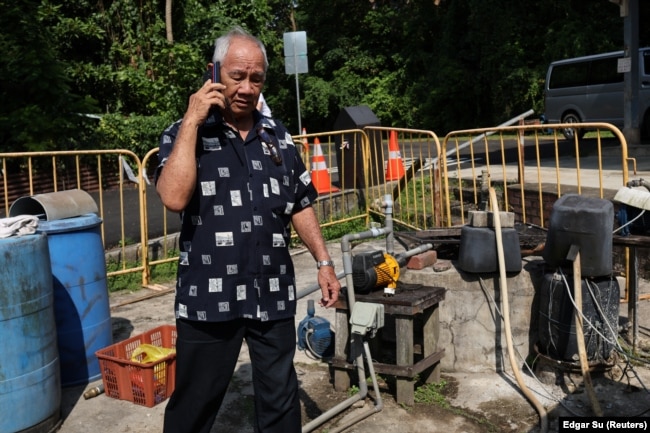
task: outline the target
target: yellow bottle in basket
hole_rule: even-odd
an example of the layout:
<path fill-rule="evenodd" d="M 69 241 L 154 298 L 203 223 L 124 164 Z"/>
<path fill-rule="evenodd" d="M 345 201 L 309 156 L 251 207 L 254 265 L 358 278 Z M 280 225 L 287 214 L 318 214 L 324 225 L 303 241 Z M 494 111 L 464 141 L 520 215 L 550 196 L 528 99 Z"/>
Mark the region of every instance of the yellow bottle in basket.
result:
<path fill-rule="evenodd" d="M 145 364 L 152 363 L 156 362 L 170 355 L 171 354 L 175 353 L 175 349 L 171 348 L 166 348 L 149 344 L 143 343 L 134 350 L 131 356 L 131 361 Z"/>

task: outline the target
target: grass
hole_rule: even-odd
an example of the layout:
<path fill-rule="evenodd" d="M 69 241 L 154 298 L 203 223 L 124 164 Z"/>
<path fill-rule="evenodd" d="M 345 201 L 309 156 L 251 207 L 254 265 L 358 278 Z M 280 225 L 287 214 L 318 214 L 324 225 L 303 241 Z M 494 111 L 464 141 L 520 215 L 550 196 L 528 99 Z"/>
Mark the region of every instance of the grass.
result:
<path fill-rule="evenodd" d="M 136 291 L 142 289 L 142 274 L 139 272 L 132 272 L 130 273 L 120 274 L 109 277 L 107 283 L 109 293 L 121 291 Z M 150 283 L 154 284 L 159 283 L 163 283 L 175 280 L 176 276 L 177 264 L 176 260 L 151 266 L 150 271 Z M 123 268 L 122 264 L 114 262 L 107 262 L 107 272 L 112 272 L 119 271 Z M 127 263 L 124 269 L 130 269 L 139 267 L 142 263 L 139 262 L 135 263 Z M 176 257 L 180 253 L 177 251 L 170 251 L 168 257 Z"/>
<path fill-rule="evenodd" d="M 435 382 L 424 384 L 416 389 L 414 397 L 416 403 L 429 404 L 435 404 L 443 408 L 448 408 L 451 406 L 442 392 L 447 385 L 446 380 L 440 380 L 440 382 Z"/>
<path fill-rule="evenodd" d="M 358 218 L 353 220 L 344 221 L 334 224 L 321 227 L 322 234 L 325 241 L 331 241 L 340 239 L 345 235 L 352 233 L 356 233 L 364 231 L 368 229 L 366 222 L 366 217 L 362 218 Z M 291 247 L 297 247 L 303 244 L 297 235 L 294 235 L 291 240 Z"/>
<path fill-rule="evenodd" d="M 415 390 L 414 400 L 417 403 L 429 405 L 436 405 L 455 414 L 472 420 L 479 424 L 487 426 L 489 432 L 497 433 L 499 430 L 497 426 L 488 421 L 486 418 L 477 416 L 462 409 L 451 406 L 443 392 L 448 385 L 446 381 L 443 379 L 438 382 L 427 383 L 420 386 Z"/>

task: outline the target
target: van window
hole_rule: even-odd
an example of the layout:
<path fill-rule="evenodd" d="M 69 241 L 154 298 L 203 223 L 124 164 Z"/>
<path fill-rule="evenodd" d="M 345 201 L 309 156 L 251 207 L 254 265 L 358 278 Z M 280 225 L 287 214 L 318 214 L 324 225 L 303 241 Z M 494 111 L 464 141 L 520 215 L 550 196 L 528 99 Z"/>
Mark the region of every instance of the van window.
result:
<path fill-rule="evenodd" d="M 618 57 L 607 58 L 575 63 L 559 64 L 554 66 L 549 83 L 549 89 L 585 86 L 587 85 L 606 84 L 622 82 L 624 78 L 623 74 L 617 72 L 617 65 Z M 650 66 L 650 56 L 647 61 Z"/>
<path fill-rule="evenodd" d="M 551 76 L 548 85 L 549 89 L 553 89 L 562 88 L 584 86 L 588 84 L 588 63 L 571 63 L 569 64 L 560 64 L 553 67 Z"/>
<path fill-rule="evenodd" d="M 594 60 L 589 63 L 590 74 L 589 79 L 589 84 L 592 85 L 602 84 L 621 83 L 624 81 L 624 75 L 617 72 L 617 64 L 619 57 L 612 57 L 610 58 L 600 59 Z"/>

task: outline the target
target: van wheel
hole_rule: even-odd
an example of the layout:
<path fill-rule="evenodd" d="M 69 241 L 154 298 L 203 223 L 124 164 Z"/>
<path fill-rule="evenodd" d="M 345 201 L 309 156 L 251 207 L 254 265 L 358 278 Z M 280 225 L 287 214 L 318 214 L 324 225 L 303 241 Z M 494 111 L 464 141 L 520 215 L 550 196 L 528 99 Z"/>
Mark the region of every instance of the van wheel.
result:
<path fill-rule="evenodd" d="M 580 140 L 584 135 L 585 131 L 582 129 L 569 127 L 562 130 L 564 137 L 568 140 L 574 140 L 576 136 Z M 582 121 L 577 114 L 573 112 L 570 112 L 563 115 L 561 123 L 579 123 Z"/>

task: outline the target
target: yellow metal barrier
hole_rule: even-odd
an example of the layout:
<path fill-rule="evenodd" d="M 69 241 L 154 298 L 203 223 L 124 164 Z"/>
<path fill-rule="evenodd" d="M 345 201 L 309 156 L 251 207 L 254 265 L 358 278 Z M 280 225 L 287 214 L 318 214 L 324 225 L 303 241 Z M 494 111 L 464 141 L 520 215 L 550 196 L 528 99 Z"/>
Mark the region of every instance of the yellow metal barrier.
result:
<path fill-rule="evenodd" d="M 464 224 L 468 210 L 474 210 L 485 204 L 487 187 L 492 186 L 501 190 L 504 209 L 511 211 L 515 210 L 521 222 L 546 226 L 552 203 L 564 193 L 573 192 L 611 199 L 614 193 L 628 181 L 628 163 L 637 163 L 628 156 L 626 140 L 619 129 L 608 123 L 585 123 L 579 125 L 592 131 L 584 138 L 566 142 L 561 133 L 563 128 L 575 128 L 577 124 L 528 125 L 453 131 L 444 138 L 442 151 L 444 155 L 443 172 L 446 220 L 447 226 Z"/>
<path fill-rule="evenodd" d="M 415 230 L 464 224 L 468 211 L 480 207 L 485 201 L 483 194 L 488 186 L 501 187 L 504 209 L 517 210 L 518 219 L 525 223 L 545 225 L 553 201 L 566 192 L 590 194 L 607 199 L 628 181 L 630 165 L 636 174 L 636 160 L 628 155 L 627 143 L 621 132 L 611 124 L 526 125 L 453 131 L 445 136 L 442 146 L 437 136 L 431 131 L 383 127 L 375 127 L 293 136 L 306 165 L 318 179 L 320 192 L 315 208 L 323 227 L 360 219 L 367 223 L 372 215 L 382 218 L 381 202 L 387 194 L 393 197 L 395 224 Z M 156 147 L 148 152 L 141 162 L 135 154 L 123 150 L 2 153 L 4 216 L 8 215 L 10 204 L 19 196 L 76 188 L 85 190 L 97 199 L 101 219 L 119 220 L 118 226 L 108 228 L 102 224 L 102 236 L 105 246 L 114 252 L 121 269 L 109 273 L 108 277 L 141 271 L 143 287 L 150 284 L 152 266 L 178 260 L 177 232 L 171 230 L 166 209 L 149 196 L 154 187 L 147 184 L 147 172 L 151 176 L 156 167 L 149 167 L 158 151 Z M 131 245 L 126 232 L 126 210 L 138 208 L 139 245 Z M 582 140 L 565 141 L 561 133 L 563 128 L 578 126 L 593 130 Z M 161 236 L 153 241 L 149 212 L 157 212 L 158 205 L 162 216 Z M 138 175 L 134 179 L 125 178 L 125 165 Z M 107 245 L 107 229 L 110 235 L 113 245 Z M 107 194 L 111 200 L 108 210 L 105 203 Z"/>
<path fill-rule="evenodd" d="M 369 162 L 367 158 L 368 137 L 361 129 L 352 129 L 324 133 L 308 134 L 293 136 L 294 142 L 301 151 L 304 164 L 310 171 L 314 183 L 319 193 L 319 197 L 314 207 L 322 227 L 325 227 L 349 221 L 368 218 L 367 209 L 364 194 L 367 182 L 372 174 L 368 167 Z"/>
<path fill-rule="evenodd" d="M 169 233 L 168 212 L 160 202 L 157 208 L 160 213 L 163 224 L 161 237 L 157 239 L 153 242 L 149 237 L 149 230 L 145 231 L 143 238 L 143 245 L 147 245 L 147 251 L 146 260 L 143 260 L 145 267 L 143 271 L 143 285 L 148 285 L 151 278 L 151 267 L 160 264 L 171 262 L 176 262 L 178 259 L 178 233 Z M 147 203 L 147 183 L 145 180 L 145 173 L 147 177 L 155 172 L 156 167 L 149 167 L 149 164 L 154 156 L 157 162 L 157 155 L 159 148 L 156 147 L 148 152 L 142 160 L 142 170 L 139 176 L 141 180 L 140 185 L 141 202 Z M 149 226 L 149 212 L 145 206 L 143 217 L 146 226 Z"/>
<path fill-rule="evenodd" d="M 440 166 L 438 160 L 441 148 L 438 138 L 432 131 L 410 129 L 368 126 L 364 128 L 369 140 L 366 150 L 368 154 L 364 159 L 370 162 L 368 168 L 371 173 L 365 177 L 379 181 L 367 185 L 368 211 L 380 215 L 384 214 L 378 205 L 386 195 L 391 195 L 394 205 L 394 219 L 396 224 L 416 230 L 442 226 L 443 200 Z"/>
<path fill-rule="evenodd" d="M 133 186 L 134 179 L 125 178 L 125 173 L 141 173 L 141 164 L 139 158 L 134 153 L 124 150 L 94 150 L 90 151 L 60 151 L 44 152 L 0 153 L 2 159 L 4 216 L 9 215 L 10 204 L 22 195 L 31 195 L 75 189 L 85 190 L 98 202 L 99 216 L 105 222 L 101 226 L 102 240 L 106 248 L 114 249 L 116 255 L 123 258 L 127 256 L 126 209 L 135 209 L 131 200 L 136 199 L 137 219 L 139 226 L 138 232 L 140 239 L 134 241 L 143 245 L 147 230 L 143 216 L 145 209 L 137 188 Z M 126 260 L 120 260 L 122 269 L 109 272 L 108 277 L 126 273 L 145 271 L 144 265 L 129 268 Z M 111 221 L 117 221 L 117 225 L 106 228 L 107 212 L 112 215 Z M 143 274 L 143 285 L 147 282 Z M 111 206 L 105 205 L 109 199 Z M 113 232 L 120 232 L 118 236 Z"/>

